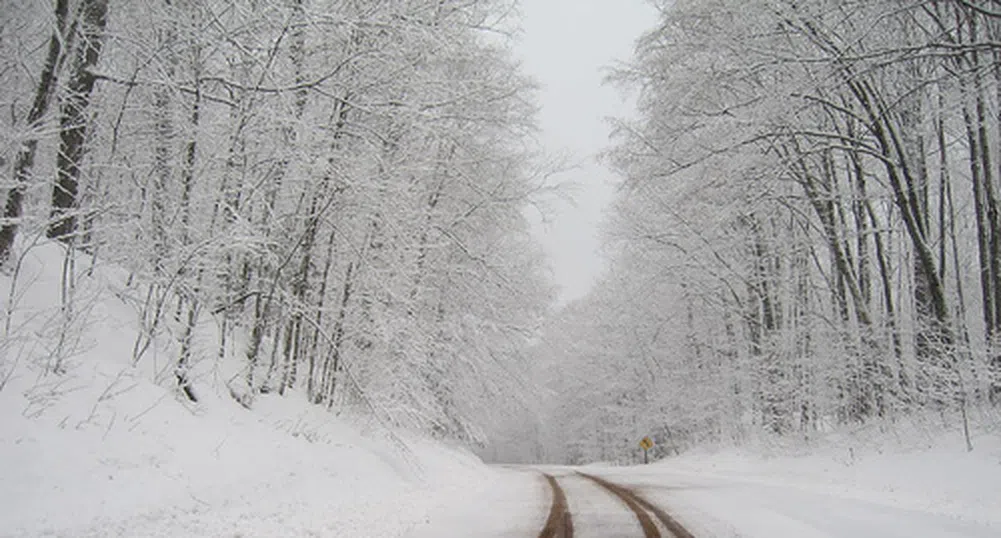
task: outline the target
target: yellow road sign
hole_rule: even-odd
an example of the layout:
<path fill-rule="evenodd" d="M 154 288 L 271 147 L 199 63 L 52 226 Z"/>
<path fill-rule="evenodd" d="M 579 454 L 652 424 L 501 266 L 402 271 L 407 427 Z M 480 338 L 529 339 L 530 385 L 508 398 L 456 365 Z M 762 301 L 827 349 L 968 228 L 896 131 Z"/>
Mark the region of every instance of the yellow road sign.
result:
<path fill-rule="evenodd" d="M 641 447 L 645 450 L 647 450 L 651 449 L 654 445 L 653 441 L 648 437 L 644 437 L 639 443 Z"/>

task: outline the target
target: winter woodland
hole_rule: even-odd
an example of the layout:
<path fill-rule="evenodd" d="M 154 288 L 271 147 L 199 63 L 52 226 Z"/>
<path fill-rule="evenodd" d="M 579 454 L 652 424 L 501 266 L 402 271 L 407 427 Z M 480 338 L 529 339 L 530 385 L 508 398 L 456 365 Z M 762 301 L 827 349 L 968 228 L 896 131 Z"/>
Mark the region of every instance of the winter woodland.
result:
<path fill-rule="evenodd" d="M 1001 2 L 986 0 L 887 0 L 852 2 L 840 0 L 679 0 L 657 2 L 661 22 L 642 37 L 633 62 L 616 70 L 610 81 L 639 91 L 639 119 L 614 125 L 614 146 L 606 155 L 624 177 L 608 226 L 610 269 L 591 294 L 548 321 L 543 355 L 558 356 L 559 368 L 543 369 L 556 399 L 545 407 L 544 422 L 564 428 L 543 446 L 570 461 L 617 458 L 623 447 L 635 448 L 637 432 L 654 432 L 664 453 L 702 443 L 742 443 L 765 435 L 801 439 L 835 427 L 878 423 L 886 425 L 915 414 L 939 416 L 960 434 L 969 421 L 1001 403 L 1001 141 Z"/>
<path fill-rule="evenodd" d="M 15 284 L 25 255 L 54 240 L 63 246 L 59 307 L 39 326 L 37 313 L 21 312 L 11 283 L 0 341 L 0 389 L 17 370 L 71 376 L 77 344 L 95 313 L 80 290 L 95 271 L 112 266 L 124 274 L 117 298 L 134 309 L 138 323 L 128 355 L 134 365 L 145 365 L 159 348 L 171 351 L 152 375 L 181 399 L 197 403 L 205 364 L 237 365 L 220 385 L 246 408 L 262 393 L 295 394 L 333 410 L 357 401 L 389 423 L 439 437 L 532 452 L 531 458 L 573 462 L 617 458 L 648 433 L 663 452 L 705 443 L 742 443 L 765 435 L 800 439 L 839 426 L 881 422 L 929 412 L 960 428 L 1001 402 L 1001 1 L 988 0 L 655 0 L 659 12 L 630 61 L 617 66 L 608 81 L 638 94 L 638 117 L 614 122 L 606 160 L 623 178 L 607 218 L 608 270 L 586 297 L 557 308 L 542 249 L 533 240 L 527 215 L 550 195 L 553 168 L 535 139 L 535 90 L 510 53 L 517 30 L 517 5 L 507 0 L 4 0 L 0 17 L 0 191 L 5 203 L 0 229 L 0 264 Z"/>
<path fill-rule="evenodd" d="M 512 9 L 506 2 L 253 0 L 243 1 L 132 0 L 5 1 L 0 26 L 3 194 L 6 202 L 0 245 L 5 270 L 16 277 L 20 258 L 47 237 L 66 244 L 61 309 L 48 337 L 66 347 L 47 350 L 44 367 L 56 375 L 65 374 L 74 331 L 86 331 L 85 311 L 75 304 L 74 286 L 97 265 L 124 267 L 129 275 L 121 299 L 134 306 L 141 323 L 130 357 L 141 365 L 163 338 L 174 340 L 172 364 L 158 373 L 161 384 L 174 384 L 187 400 L 199 398 L 194 363 L 238 360 L 241 374 L 224 380 L 232 396 L 250 408 L 257 393 L 297 391 L 316 404 L 336 408 L 342 389 L 379 411 L 390 422 L 466 441 L 480 437 L 473 420 L 496 412 L 489 402 L 522 390 L 506 369 L 518 369 L 529 339 L 552 295 L 541 250 L 531 241 L 523 208 L 546 188 L 533 138 L 532 83 L 519 73 L 508 51 Z M 17 367 L 17 341 L 35 337 L 17 329 L 25 320 L 12 300 L 6 314 L 4 374 Z M 204 325 L 217 326 L 215 343 L 195 338 Z"/>

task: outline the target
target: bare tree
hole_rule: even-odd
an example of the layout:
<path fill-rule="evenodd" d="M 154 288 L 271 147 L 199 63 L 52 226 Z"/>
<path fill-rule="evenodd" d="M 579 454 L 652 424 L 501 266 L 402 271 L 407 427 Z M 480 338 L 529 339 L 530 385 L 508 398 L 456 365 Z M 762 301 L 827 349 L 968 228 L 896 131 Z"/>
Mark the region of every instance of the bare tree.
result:
<path fill-rule="evenodd" d="M 30 181 L 39 141 L 37 131 L 41 129 L 43 120 L 56 93 L 59 75 L 66 56 L 66 50 L 76 32 L 70 27 L 69 0 L 57 0 L 54 9 L 55 24 L 49 42 L 47 56 L 34 92 L 34 99 L 24 125 L 29 134 L 20 147 L 14 162 L 12 186 L 7 193 L 4 214 L 4 221 L 0 229 L 0 264 L 5 264 L 9 258 L 23 211 L 24 197 Z"/>

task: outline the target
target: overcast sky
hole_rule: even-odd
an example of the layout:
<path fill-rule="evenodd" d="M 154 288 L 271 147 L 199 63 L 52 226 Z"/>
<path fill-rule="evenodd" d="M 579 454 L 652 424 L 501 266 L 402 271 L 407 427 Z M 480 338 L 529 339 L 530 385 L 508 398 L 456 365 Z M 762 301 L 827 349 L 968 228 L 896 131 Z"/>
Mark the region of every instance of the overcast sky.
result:
<path fill-rule="evenodd" d="M 656 11 L 643 0 L 521 0 L 524 32 L 519 41 L 517 50 L 527 72 L 542 84 L 540 122 L 543 140 L 549 150 L 568 153 L 580 167 L 561 176 L 560 180 L 573 182 L 575 204 L 557 203 L 548 223 L 537 225 L 537 236 L 549 254 L 554 277 L 561 288 L 561 301 L 570 300 L 585 295 L 602 269 L 603 263 L 598 252 L 600 244 L 598 227 L 604 210 L 611 198 L 615 176 L 595 161 L 595 155 L 607 147 L 609 129 L 605 117 L 629 115 L 633 110 L 616 89 L 602 85 L 604 69 L 616 61 L 630 59 L 636 38 L 656 23 Z"/>

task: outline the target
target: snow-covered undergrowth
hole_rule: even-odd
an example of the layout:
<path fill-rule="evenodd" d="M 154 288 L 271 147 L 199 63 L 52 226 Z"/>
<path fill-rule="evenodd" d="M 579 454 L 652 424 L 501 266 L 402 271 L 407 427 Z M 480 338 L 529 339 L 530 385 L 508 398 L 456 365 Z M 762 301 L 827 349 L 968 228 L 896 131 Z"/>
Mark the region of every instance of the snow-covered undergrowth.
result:
<path fill-rule="evenodd" d="M 88 277 L 80 260 L 72 313 L 60 312 L 61 248 L 48 244 L 29 251 L 16 274 L 17 288 L 9 295 L 13 274 L 0 276 L 6 330 L 0 337 L 0 536 L 380 536 L 405 536 L 458 489 L 489 483 L 490 471 L 469 452 L 386 429 L 366 416 L 338 416 L 297 396 L 260 395 L 248 411 L 231 398 L 226 381 L 240 368 L 236 358 L 218 362 L 204 349 L 192 375 L 198 404 L 189 403 L 174 387 L 170 364 L 176 348 L 168 331 L 159 335 L 144 358 L 133 366 L 133 350 L 138 327 L 135 288 L 125 287 L 126 275 L 114 268 L 101 268 Z M 201 327 L 200 340 L 212 341 L 212 327 Z"/>

